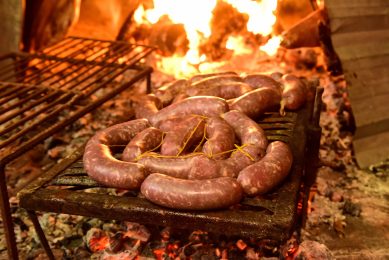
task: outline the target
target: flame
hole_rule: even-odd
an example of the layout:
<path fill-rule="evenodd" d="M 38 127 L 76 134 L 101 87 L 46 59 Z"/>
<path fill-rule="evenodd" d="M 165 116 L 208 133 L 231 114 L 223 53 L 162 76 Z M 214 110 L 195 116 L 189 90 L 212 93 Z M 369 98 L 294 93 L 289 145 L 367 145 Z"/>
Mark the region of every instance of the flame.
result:
<path fill-rule="evenodd" d="M 184 56 L 174 55 L 170 57 L 160 57 L 157 66 L 159 70 L 177 77 L 183 77 L 199 73 L 206 73 L 214 71 L 219 67 L 224 65 L 229 61 L 217 62 L 210 62 L 205 55 L 200 53 L 199 48 L 212 34 L 210 24 L 214 10 L 218 1 L 223 1 L 231 5 L 238 11 L 248 15 L 247 31 L 256 34 L 267 36 L 272 33 L 272 28 L 276 20 L 274 13 L 277 6 L 277 0 L 264 0 L 260 1 L 246 0 L 184 0 L 180 1 L 172 0 L 154 0 L 154 9 L 145 9 L 141 4 L 134 14 L 134 19 L 137 24 L 147 24 L 151 25 L 156 23 L 163 17 L 168 16 L 170 20 L 174 23 L 183 25 L 189 42 L 188 50 Z M 257 50 L 246 45 L 245 40 L 243 36 L 229 36 L 225 47 L 231 51 L 235 55 L 248 54 Z M 276 38 L 272 38 L 267 45 L 272 44 L 272 48 L 265 46 L 260 49 L 265 52 L 269 52 L 273 56 L 276 49 Z"/>
<path fill-rule="evenodd" d="M 265 52 L 270 56 L 274 56 L 277 52 L 279 45 L 280 47 L 281 37 L 279 36 L 274 36 L 276 37 L 272 37 L 265 45 L 259 47 L 260 50 Z"/>
<path fill-rule="evenodd" d="M 276 16 L 273 14 L 277 7 L 277 1 L 271 0 L 263 0 L 260 2 L 249 0 L 223 0 L 230 4 L 238 10 L 239 12 L 244 13 L 249 15 L 249 19 L 247 25 L 247 30 L 256 34 L 269 35 L 272 31 L 272 27 L 276 21 Z"/>
<path fill-rule="evenodd" d="M 227 41 L 226 46 L 227 49 L 234 51 L 234 54 L 237 55 L 244 54 L 248 54 L 252 52 L 252 51 L 245 43 L 245 39 L 242 37 L 244 36 L 230 36 Z"/>

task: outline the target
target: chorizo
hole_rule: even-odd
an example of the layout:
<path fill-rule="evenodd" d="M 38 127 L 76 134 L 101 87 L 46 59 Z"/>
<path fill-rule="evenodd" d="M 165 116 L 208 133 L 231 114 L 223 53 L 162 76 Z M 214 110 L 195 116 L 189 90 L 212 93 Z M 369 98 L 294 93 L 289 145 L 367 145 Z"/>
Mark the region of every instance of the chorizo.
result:
<path fill-rule="evenodd" d="M 233 110 L 222 115 L 225 121 L 234 129 L 235 133 L 240 140 L 243 150 L 247 150 L 254 159 L 258 160 L 264 156 L 268 143 L 266 135 L 264 131 L 257 123 L 247 116 L 241 112 Z"/>
<path fill-rule="evenodd" d="M 161 87 L 154 91 L 155 96 L 160 99 L 164 107 L 172 103 L 172 102 L 177 95 L 177 94 L 186 89 L 187 84 L 188 86 L 188 81 L 185 79 L 179 79 L 177 80 L 169 83 Z"/>
<path fill-rule="evenodd" d="M 256 195 L 266 193 L 282 182 L 286 177 L 291 169 L 293 158 L 291 150 L 287 144 L 280 141 L 275 141 L 268 146 L 265 157 L 260 161 L 249 166 L 241 171 L 237 179 L 246 194 L 251 195 Z"/>
<path fill-rule="evenodd" d="M 186 116 L 179 116 L 175 117 L 172 117 L 167 119 L 163 121 L 160 121 L 156 126 L 156 128 L 160 129 L 161 131 L 166 132 L 171 131 L 184 120 L 188 117 Z"/>
<path fill-rule="evenodd" d="M 224 160 L 216 160 L 205 157 L 198 157 L 192 161 L 192 167 L 188 176 L 189 179 L 208 179 L 222 176 L 237 177 L 241 170 L 259 160 L 264 156 L 268 143 L 265 133 L 261 127 L 241 112 L 234 110 L 221 115 L 225 120 L 233 129 L 241 144 L 240 148 L 232 153 L 230 157 Z"/>
<path fill-rule="evenodd" d="M 218 75 L 205 78 L 200 80 L 196 82 L 191 84 L 191 87 L 198 88 L 208 88 L 216 84 L 219 84 L 233 82 L 243 82 L 243 80 L 239 75 L 233 74 L 228 74 L 224 75 Z"/>
<path fill-rule="evenodd" d="M 138 189 L 147 174 L 143 165 L 138 163 L 120 161 L 114 158 L 110 150 L 110 146 L 121 145 L 125 145 L 138 133 L 150 126 L 149 122 L 145 119 L 138 119 L 112 126 L 95 134 L 87 143 L 83 157 L 84 167 L 89 176 L 97 182 L 110 187 L 126 189 Z"/>
<path fill-rule="evenodd" d="M 190 85 L 201 80 L 212 77 L 217 76 L 233 75 L 238 76 L 238 74 L 232 71 L 228 71 L 226 72 L 211 73 L 207 74 L 199 74 L 191 77 L 188 82 L 189 84 Z"/>
<path fill-rule="evenodd" d="M 280 110 L 280 114 L 283 115 L 285 114 L 285 108 L 292 110 L 294 110 L 298 109 L 304 105 L 306 100 L 307 89 L 306 89 L 305 85 L 299 78 L 295 76 L 290 74 L 287 74 L 282 77 L 282 81 L 284 88 L 282 93 L 282 97 Z"/>
<path fill-rule="evenodd" d="M 203 139 L 204 135 L 205 123 L 205 119 L 201 117 L 193 115 L 183 120 L 170 131 L 166 133 L 166 135 L 162 143 L 161 150 L 161 154 L 164 155 L 179 156 L 184 152 L 189 150 L 194 144 L 199 143 Z"/>
<path fill-rule="evenodd" d="M 147 199 L 156 204 L 162 206 L 175 209 L 190 210 L 204 210 L 224 208 L 231 206 L 240 202 L 243 192 L 238 182 L 233 178 L 223 177 L 205 180 L 188 180 L 180 179 L 157 173 L 153 173 L 146 178 L 141 187 L 141 192 Z"/>
<path fill-rule="evenodd" d="M 178 178 L 187 179 L 192 166 L 192 160 L 197 156 L 189 157 L 176 157 L 172 158 L 161 156 L 158 154 L 152 154 L 146 155 L 141 157 L 138 161 L 138 163 L 142 164 L 148 172 L 157 172 Z"/>
<path fill-rule="evenodd" d="M 228 158 L 230 154 L 224 152 L 234 149 L 235 137 L 234 129 L 229 125 L 226 121 L 219 117 L 212 117 L 207 120 L 206 125 L 206 134 L 207 140 L 204 144 L 202 150 L 204 154 L 217 160 L 224 159 Z"/>
<path fill-rule="evenodd" d="M 129 162 L 133 161 L 140 155 L 157 147 L 162 143 L 163 136 L 163 132 L 158 129 L 153 127 L 149 127 L 136 135 L 126 146 L 122 154 L 122 160 Z"/>
<path fill-rule="evenodd" d="M 213 116 L 217 116 L 228 111 L 228 106 L 225 100 L 221 98 L 208 96 L 206 97 L 190 97 L 173 104 L 160 110 L 160 111 L 150 118 L 150 121 L 153 126 L 157 125 L 160 122 L 169 118 L 178 116 L 191 115 L 196 114 L 194 115 Z"/>
<path fill-rule="evenodd" d="M 273 88 L 281 92 L 281 87 L 280 83 L 275 80 L 270 76 L 265 75 L 261 74 L 249 74 L 243 78 L 244 82 L 252 87 L 256 89 L 266 87 Z"/>
<path fill-rule="evenodd" d="M 162 104 L 160 100 L 155 96 L 153 94 L 149 94 L 147 95 L 142 95 L 137 97 L 133 97 L 132 100 L 133 100 L 135 104 L 134 108 L 135 112 L 135 117 L 138 119 L 144 118 L 148 119 L 148 120 L 162 108 Z"/>
<path fill-rule="evenodd" d="M 231 103 L 230 108 L 232 110 L 236 110 L 240 111 L 246 115 L 251 118 L 256 118 L 262 115 L 263 113 L 273 109 L 279 106 L 281 99 L 281 93 L 273 88 L 264 87 L 262 88 L 256 89 L 241 96 L 237 98 Z"/>
<path fill-rule="evenodd" d="M 240 96 L 253 90 L 253 89 L 250 85 L 240 82 L 227 82 L 229 83 L 217 84 L 209 88 L 203 89 L 193 89 L 191 93 L 190 92 L 190 96 L 213 96 L 220 97 L 226 99 L 230 99 L 240 97 Z"/>

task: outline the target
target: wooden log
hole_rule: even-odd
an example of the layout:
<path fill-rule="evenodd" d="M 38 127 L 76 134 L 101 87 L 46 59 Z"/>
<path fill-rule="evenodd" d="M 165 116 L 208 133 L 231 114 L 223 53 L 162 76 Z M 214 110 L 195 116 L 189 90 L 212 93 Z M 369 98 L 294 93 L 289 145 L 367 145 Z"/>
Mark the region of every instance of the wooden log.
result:
<path fill-rule="evenodd" d="M 319 23 L 327 24 L 326 14 L 324 9 L 318 9 L 313 12 L 303 19 L 298 23 L 282 33 L 282 39 L 281 46 L 288 48 L 313 47 L 319 47 L 320 45 Z"/>
<path fill-rule="evenodd" d="M 67 33 L 71 26 L 73 26 L 77 20 L 79 15 L 81 0 L 59 0 L 55 1 L 35 0 L 26 0 L 24 25 L 23 30 L 23 50 L 29 52 L 42 49 L 63 39 Z"/>

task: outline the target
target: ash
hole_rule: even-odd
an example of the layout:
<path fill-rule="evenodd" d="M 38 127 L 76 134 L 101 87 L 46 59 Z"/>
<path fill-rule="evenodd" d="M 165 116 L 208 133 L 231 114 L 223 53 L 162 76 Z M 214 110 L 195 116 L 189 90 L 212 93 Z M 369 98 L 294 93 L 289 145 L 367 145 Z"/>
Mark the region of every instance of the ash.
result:
<path fill-rule="evenodd" d="M 264 245 L 262 241 L 251 239 L 210 234 L 202 231 L 184 231 L 171 228 L 159 228 L 127 222 L 105 221 L 93 218 L 50 213 L 41 213 L 39 219 L 56 259 L 259 259 L 278 259 L 270 255 L 286 259 L 389 259 L 389 187 L 388 182 L 389 160 L 363 170 L 359 169 L 354 159 L 352 149 L 353 119 L 347 95 L 346 83 L 342 77 L 332 77 L 325 71 L 320 50 L 316 49 L 280 52 L 275 59 L 258 59 L 257 63 L 250 62 L 251 71 L 246 67 L 222 68 L 226 70 L 244 71 L 249 72 L 265 70 L 279 71 L 285 73 L 292 73 L 309 78 L 317 77 L 325 88 L 323 99 L 325 105 L 321 114 L 322 134 L 320 152 L 321 167 L 319 168 L 316 182 L 312 189 L 306 224 L 301 233 L 292 237 L 284 247 Z M 133 115 L 131 96 L 144 92 L 146 83 L 140 83 L 132 90 L 127 90 L 119 96 L 105 103 L 103 107 L 86 116 L 46 141 L 17 160 L 7 168 L 8 184 L 10 190 L 15 230 L 21 259 L 47 259 L 26 212 L 18 207 L 18 201 L 15 194 L 33 179 L 79 148 L 98 130 L 119 122 L 130 120 Z M 154 87 L 158 87 L 174 78 L 157 71 L 152 77 Z M 2 223 L 0 229 L 0 259 L 7 259 L 6 245 Z M 314 52 L 315 59 L 311 60 Z"/>

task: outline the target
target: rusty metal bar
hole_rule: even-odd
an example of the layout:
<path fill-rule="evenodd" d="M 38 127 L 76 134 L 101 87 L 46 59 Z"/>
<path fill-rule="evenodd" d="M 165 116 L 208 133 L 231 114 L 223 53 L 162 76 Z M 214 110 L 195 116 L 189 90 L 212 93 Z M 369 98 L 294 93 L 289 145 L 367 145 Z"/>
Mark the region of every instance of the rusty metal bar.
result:
<path fill-rule="evenodd" d="M 65 126 L 70 124 L 77 120 L 77 119 L 90 112 L 104 103 L 132 85 L 139 80 L 144 78 L 151 73 L 152 69 L 150 68 L 145 68 L 144 70 L 139 72 L 127 82 L 122 84 L 105 95 L 72 114 L 65 118 L 60 122 L 53 125 L 45 129 L 26 142 L 14 149 L 12 153 L 5 155 L 2 159 L 6 164 L 21 155 L 32 148 L 38 143 L 42 140 L 44 140 L 46 136 L 49 136 L 60 130 Z"/>
<path fill-rule="evenodd" d="M 15 236 L 14 228 L 12 222 L 12 217 L 9 203 L 9 199 L 7 187 L 5 180 L 5 163 L 4 165 L 0 163 L 0 196 L 1 194 L 0 202 L 0 209 L 4 227 L 4 231 L 7 239 L 7 246 L 8 256 L 12 259 L 18 259 L 18 254 Z"/>
<path fill-rule="evenodd" d="M 10 68 L 6 71 L 0 71 L 0 75 L 4 75 L 6 72 L 10 71 L 10 72 L 14 70 L 17 65 L 19 65 L 19 66 L 24 63 L 27 64 L 28 62 L 26 61 L 30 61 L 34 59 L 36 57 L 31 55 L 27 55 L 25 56 L 26 60 L 20 60 L 9 65 L 12 68 Z M 76 43 L 72 45 L 67 45 L 66 48 L 69 49 L 80 43 Z M 34 66 L 41 64 L 45 62 L 45 60 L 41 60 L 41 61 L 33 65 L 36 65 Z M 57 52 L 53 53 L 50 54 L 52 55 L 56 55 L 61 52 L 61 50 L 57 50 Z M 21 71 L 18 72 L 22 73 L 26 71 L 25 69 Z M 59 44 L 62 45 L 62 42 Z"/>
<path fill-rule="evenodd" d="M 33 223 L 35 230 L 42 245 L 47 255 L 50 260 L 55 260 L 55 258 L 51 250 L 47 240 L 43 231 L 41 227 L 37 216 L 36 215 L 35 211 L 27 211 L 28 214 L 30 218 Z"/>
<path fill-rule="evenodd" d="M 41 104 L 46 101 L 47 101 L 52 98 L 53 98 L 59 94 L 61 94 L 61 92 L 56 90 L 55 89 L 52 93 L 37 100 L 18 110 L 11 113 L 1 119 L 0 120 L 0 124 L 1 124 L 12 119 L 19 115 L 20 115 L 34 107 Z"/>
<path fill-rule="evenodd" d="M 23 95 L 28 92 L 35 89 L 37 87 L 33 86 L 29 86 L 25 88 L 22 87 L 21 89 L 15 91 L 10 95 L 8 97 L 4 97 L 1 101 L 0 99 L 0 106 L 8 102 L 13 99 L 17 98 L 18 96 Z M 11 85 L 13 84 L 8 84 L 8 86 Z"/>

